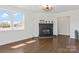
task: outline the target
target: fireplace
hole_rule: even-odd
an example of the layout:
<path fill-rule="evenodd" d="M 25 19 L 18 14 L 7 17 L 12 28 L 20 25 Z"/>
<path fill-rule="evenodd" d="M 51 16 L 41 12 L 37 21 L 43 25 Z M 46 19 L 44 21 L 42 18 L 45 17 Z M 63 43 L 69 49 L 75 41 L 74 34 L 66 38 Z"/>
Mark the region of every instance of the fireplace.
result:
<path fill-rule="evenodd" d="M 39 24 L 39 36 L 52 36 L 53 34 L 53 24 Z"/>

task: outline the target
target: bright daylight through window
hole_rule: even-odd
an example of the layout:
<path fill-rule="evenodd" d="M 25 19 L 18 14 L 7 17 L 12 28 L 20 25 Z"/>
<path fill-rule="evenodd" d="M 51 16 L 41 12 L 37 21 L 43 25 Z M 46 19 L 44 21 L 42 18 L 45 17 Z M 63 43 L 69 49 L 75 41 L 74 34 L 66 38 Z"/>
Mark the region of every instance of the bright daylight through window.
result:
<path fill-rule="evenodd" d="M 9 10 L 4 9 L 0 9 L 0 30 L 20 30 L 24 29 L 24 23 L 23 14 L 20 12 L 16 12 Z"/>

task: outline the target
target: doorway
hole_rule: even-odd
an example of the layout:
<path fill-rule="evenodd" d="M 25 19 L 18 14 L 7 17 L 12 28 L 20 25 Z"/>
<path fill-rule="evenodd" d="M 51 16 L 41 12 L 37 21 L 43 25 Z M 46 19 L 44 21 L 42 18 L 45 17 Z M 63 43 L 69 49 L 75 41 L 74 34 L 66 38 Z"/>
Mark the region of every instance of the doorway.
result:
<path fill-rule="evenodd" d="M 65 35 L 70 36 L 70 16 L 59 16 L 58 18 L 57 16 L 58 24 L 58 34 L 61 35 Z"/>

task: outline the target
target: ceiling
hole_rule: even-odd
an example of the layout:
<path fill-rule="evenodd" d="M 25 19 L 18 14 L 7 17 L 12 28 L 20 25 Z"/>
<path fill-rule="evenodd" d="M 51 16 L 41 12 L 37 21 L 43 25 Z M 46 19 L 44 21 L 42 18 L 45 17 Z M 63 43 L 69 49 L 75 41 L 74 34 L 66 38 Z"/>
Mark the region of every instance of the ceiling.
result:
<path fill-rule="evenodd" d="M 73 10 L 79 9 L 79 5 L 55 5 L 55 9 L 54 7 L 55 13 L 60 12 L 68 11 Z M 38 11 L 42 10 L 41 7 L 41 5 L 16 5 L 17 7 L 22 8 L 26 10 L 34 11 Z"/>

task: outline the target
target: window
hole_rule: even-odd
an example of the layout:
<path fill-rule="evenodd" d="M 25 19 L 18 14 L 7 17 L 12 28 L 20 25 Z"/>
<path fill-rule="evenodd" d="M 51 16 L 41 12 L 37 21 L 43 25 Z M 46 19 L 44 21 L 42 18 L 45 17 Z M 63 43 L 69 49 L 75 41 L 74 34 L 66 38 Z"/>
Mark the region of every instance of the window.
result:
<path fill-rule="evenodd" d="M 11 11 L 4 9 L 0 9 L 0 30 L 19 30 L 24 29 L 24 23 L 23 14 L 22 13 L 17 11 L 18 12 Z"/>

